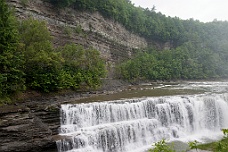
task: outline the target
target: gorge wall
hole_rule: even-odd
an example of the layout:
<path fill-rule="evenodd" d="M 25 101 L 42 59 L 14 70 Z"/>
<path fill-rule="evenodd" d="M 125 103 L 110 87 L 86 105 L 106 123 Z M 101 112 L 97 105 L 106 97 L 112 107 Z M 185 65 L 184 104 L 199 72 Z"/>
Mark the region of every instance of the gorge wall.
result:
<path fill-rule="evenodd" d="M 148 46 L 146 39 L 130 32 L 126 30 L 123 26 L 117 23 L 112 20 L 105 18 L 97 12 L 92 13 L 88 12 L 81 12 L 68 8 L 62 9 L 58 9 L 57 7 L 50 4 L 41 0 L 29 1 L 25 4 L 20 0 L 8 0 L 8 2 L 11 6 L 15 8 L 16 15 L 20 19 L 24 19 L 30 17 L 37 19 L 46 21 L 49 29 L 54 39 L 53 40 L 55 46 L 61 46 L 67 43 L 73 43 L 82 45 L 85 47 L 92 47 L 100 51 L 102 57 L 110 64 L 118 62 L 120 60 L 128 58 L 131 56 L 133 50 L 140 48 L 144 48 Z"/>
<path fill-rule="evenodd" d="M 33 0 L 28 0 L 26 3 L 21 0 L 6 0 L 10 5 L 15 8 L 16 15 L 20 19 L 24 19 L 30 17 L 37 19 L 46 21 L 49 29 L 54 39 L 53 41 L 56 46 L 61 46 L 67 43 L 73 43 L 82 45 L 85 47 L 92 47 L 100 51 L 101 55 L 106 61 L 109 65 L 113 65 L 119 61 L 131 57 L 131 54 L 138 49 L 142 49 L 152 45 L 154 47 L 160 49 L 168 49 L 173 46 L 168 42 L 156 42 L 146 39 L 135 34 L 125 29 L 122 25 L 118 23 L 113 20 L 105 18 L 98 12 L 83 12 L 68 8 L 60 9 L 48 3 L 41 0 L 31 1 Z"/>

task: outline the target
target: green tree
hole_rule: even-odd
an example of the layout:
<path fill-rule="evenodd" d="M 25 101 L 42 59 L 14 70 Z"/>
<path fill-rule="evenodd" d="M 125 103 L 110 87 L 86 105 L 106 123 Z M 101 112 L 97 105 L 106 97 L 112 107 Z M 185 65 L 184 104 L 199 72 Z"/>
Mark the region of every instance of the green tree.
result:
<path fill-rule="evenodd" d="M 83 85 L 86 86 L 95 88 L 101 84 L 101 83 L 100 79 L 104 77 L 105 77 L 106 73 L 104 60 L 100 57 L 100 55 L 98 51 L 93 49 L 84 49 L 82 46 L 73 44 L 69 44 L 60 49 L 59 51 L 64 61 L 64 67 L 62 87 L 70 87 L 76 89 L 77 89 L 83 86 Z"/>
<path fill-rule="evenodd" d="M 36 20 L 29 18 L 31 19 L 23 20 L 19 28 L 21 38 L 21 43 L 24 44 L 23 47 L 23 51 L 25 59 L 25 66 L 24 70 L 26 75 L 26 85 L 30 88 L 46 92 L 54 91 L 58 89 L 59 87 L 60 78 L 61 64 L 62 60 L 57 53 L 54 52 L 54 49 L 51 42 L 51 37 L 46 25 L 45 22 Z"/>
<path fill-rule="evenodd" d="M 5 1 L 6 0 L 0 0 L 0 97 L 6 96 L 21 90 L 24 89 L 24 80 L 23 78 L 24 74 L 22 70 L 23 62 L 23 57 L 20 51 L 18 50 L 19 46 L 19 37 L 17 27 L 17 22 L 11 11 L 8 7 Z"/>

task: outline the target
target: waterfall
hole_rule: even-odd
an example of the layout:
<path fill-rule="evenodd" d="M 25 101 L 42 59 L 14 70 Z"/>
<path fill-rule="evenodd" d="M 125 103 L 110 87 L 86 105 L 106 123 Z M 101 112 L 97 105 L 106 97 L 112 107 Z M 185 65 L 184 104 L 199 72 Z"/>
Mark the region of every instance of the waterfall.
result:
<path fill-rule="evenodd" d="M 59 152 L 130 152 L 140 147 L 147 146 L 164 138 L 167 139 L 180 139 L 205 131 L 218 132 L 223 128 L 228 128 L 228 93 L 223 94 L 171 96 L 161 97 L 154 97 L 134 99 L 120 100 L 115 101 L 78 104 L 66 104 L 61 106 L 61 126 L 59 129 L 59 133 L 63 138 L 57 142 Z"/>

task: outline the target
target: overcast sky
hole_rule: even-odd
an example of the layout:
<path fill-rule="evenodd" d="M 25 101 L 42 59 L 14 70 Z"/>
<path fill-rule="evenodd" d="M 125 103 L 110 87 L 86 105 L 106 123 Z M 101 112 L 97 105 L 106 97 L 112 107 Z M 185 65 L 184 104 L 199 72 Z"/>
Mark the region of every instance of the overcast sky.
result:
<path fill-rule="evenodd" d="M 225 21 L 224 20 L 228 21 L 228 0 L 131 0 L 135 5 L 136 6 L 140 6 L 144 8 L 152 8 L 154 4 L 156 11 L 157 12 L 161 12 L 161 13 L 166 15 L 167 16 L 175 17 L 176 16 L 182 19 L 186 19 L 193 18 L 199 20 L 203 22 L 209 22 L 215 20 L 213 19 L 221 20 Z"/>

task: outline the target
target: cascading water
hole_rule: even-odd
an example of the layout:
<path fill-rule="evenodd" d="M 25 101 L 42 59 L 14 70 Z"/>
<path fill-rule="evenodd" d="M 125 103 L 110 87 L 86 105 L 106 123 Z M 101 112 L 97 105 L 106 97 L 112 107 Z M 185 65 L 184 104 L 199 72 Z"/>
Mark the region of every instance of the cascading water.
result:
<path fill-rule="evenodd" d="M 173 140 L 178 139 L 182 139 L 195 134 L 202 134 L 205 130 L 208 133 L 203 136 L 210 136 L 210 133 L 218 132 L 223 128 L 228 128 L 228 96 L 227 92 L 222 94 L 204 95 L 169 96 L 163 97 L 154 97 L 134 99 L 113 101 L 109 102 L 101 102 L 82 104 L 70 104 L 62 105 L 61 110 L 61 121 L 60 134 L 63 138 L 57 142 L 59 152 L 130 152 L 142 147 L 147 146 L 163 138 Z"/>

